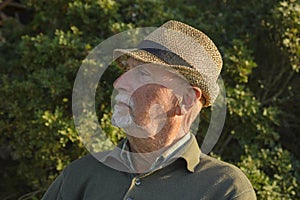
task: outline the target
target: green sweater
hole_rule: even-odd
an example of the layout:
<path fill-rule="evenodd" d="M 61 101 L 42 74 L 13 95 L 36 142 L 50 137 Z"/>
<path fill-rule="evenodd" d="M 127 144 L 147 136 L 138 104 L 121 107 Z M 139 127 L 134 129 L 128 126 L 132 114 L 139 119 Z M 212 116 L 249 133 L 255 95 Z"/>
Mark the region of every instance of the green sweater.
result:
<path fill-rule="evenodd" d="M 220 200 L 224 199 L 229 200 L 251 200 L 256 199 L 255 193 L 248 179 L 237 167 L 205 155 L 202 156 L 195 138 L 193 138 L 191 144 L 183 155 L 174 162 L 164 168 L 145 174 L 134 174 L 116 170 L 109 167 L 100 162 L 91 155 L 86 156 L 70 164 L 56 179 L 45 194 L 42 200 L 79 200 L 83 199 L 88 200 L 163 200 L 174 200 L 178 199 L 191 200 L 198 200 L 213 199 Z"/>

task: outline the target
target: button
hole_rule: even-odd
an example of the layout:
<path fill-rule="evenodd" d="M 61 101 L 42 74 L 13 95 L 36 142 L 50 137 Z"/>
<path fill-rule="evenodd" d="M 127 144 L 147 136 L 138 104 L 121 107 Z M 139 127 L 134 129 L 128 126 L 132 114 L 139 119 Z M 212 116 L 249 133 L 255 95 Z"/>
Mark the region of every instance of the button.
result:
<path fill-rule="evenodd" d="M 135 185 L 138 186 L 141 184 L 141 181 L 138 177 L 135 181 Z"/>

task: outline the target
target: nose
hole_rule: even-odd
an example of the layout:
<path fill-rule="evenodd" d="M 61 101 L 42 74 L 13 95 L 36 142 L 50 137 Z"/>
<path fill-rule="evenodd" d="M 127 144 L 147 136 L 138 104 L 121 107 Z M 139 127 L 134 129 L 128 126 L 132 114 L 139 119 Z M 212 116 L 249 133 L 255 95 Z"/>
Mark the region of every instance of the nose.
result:
<path fill-rule="evenodd" d="M 125 73 L 120 76 L 114 81 L 113 86 L 115 89 L 120 90 L 131 91 L 132 87 L 132 82 L 130 76 L 130 74 L 126 72 L 127 73 Z"/>
<path fill-rule="evenodd" d="M 117 78 L 114 82 L 113 85 L 114 88 L 118 88 L 116 87 L 120 84 L 120 80 L 122 76 L 122 75 L 118 77 Z"/>

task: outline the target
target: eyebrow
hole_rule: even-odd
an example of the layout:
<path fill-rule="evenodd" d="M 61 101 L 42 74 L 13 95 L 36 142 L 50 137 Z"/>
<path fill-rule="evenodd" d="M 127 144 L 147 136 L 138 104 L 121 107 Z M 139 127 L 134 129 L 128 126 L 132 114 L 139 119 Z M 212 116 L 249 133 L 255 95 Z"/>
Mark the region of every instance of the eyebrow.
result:
<path fill-rule="evenodd" d="M 137 60 L 137 59 L 131 57 L 127 59 L 125 63 L 126 63 L 126 64 L 129 68 L 130 69 L 131 69 L 142 64 L 145 64 L 145 62 Z"/>
<path fill-rule="evenodd" d="M 141 71 L 149 74 L 149 75 L 153 75 L 153 72 L 152 72 L 146 68 L 142 67 L 141 67 L 137 69 L 139 70 L 137 71 Z"/>

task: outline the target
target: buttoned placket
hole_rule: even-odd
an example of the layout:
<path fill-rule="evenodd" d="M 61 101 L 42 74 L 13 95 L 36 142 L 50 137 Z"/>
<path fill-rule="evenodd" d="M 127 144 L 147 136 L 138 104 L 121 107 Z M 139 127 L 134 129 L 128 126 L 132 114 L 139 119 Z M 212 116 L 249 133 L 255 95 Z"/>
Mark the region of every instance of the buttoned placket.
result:
<path fill-rule="evenodd" d="M 135 193 L 134 195 L 134 190 L 138 189 L 142 190 L 144 188 L 140 188 L 142 187 L 142 179 L 143 179 L 157 171 L 157 170 L 150 172 L 136 176 L 132 174 L 132 178 L 133 177 L 131 181 L 131 184 L 123 199 L 124 200 L 136 200 Z"/>
<path fill-rule="evenodd" d="M 159 157 L 153 164 L 150 168 L 151 171 L 147 173 L 138 175 L 134 174 L 131 174 L 131 183 L 129 188 L 128 189 L 128 190 L 123 198 L 123 200 L 135 200 L 136 198 L 137 190 L 143 190 L 144 188 L 142 183 L 143 181 L 143 179 L 159 170 L 163 167 L 162 165 L 159 167 L 155 166 L 162 163 L 164 159 L 168 159 L 173 155 L 170 153 L 168 154 L 171 154 L 164 158 L 165 157 Z M 187 136 L 183 138 L 184 140 L 183 144 L 181 146 L 184 144 L 185 145 L 190 138 L 191 137 L 187 135 Z M 128 161 L 126 162 L 130 161 L 130 158 L 127 153 L 127 156 L 123 157 L 123 160 Z M 170 151 L 175 154 L 179 152 L 174 151 L 177 150 L 177 149 L 173 150 Z M 132 163 L 131 161 L 129 165 L 132 170 L 133 168 Z M 123 150 L 125 146 L 123 144 Z M 137 193 L 140 194 L 140 192 Z"/>
<path fill-rule="evenodd" d="M 140 178 L 136 178 L 135 181 L 135 185 L 138 186 L 142 183 L 141 182 Z"/>

